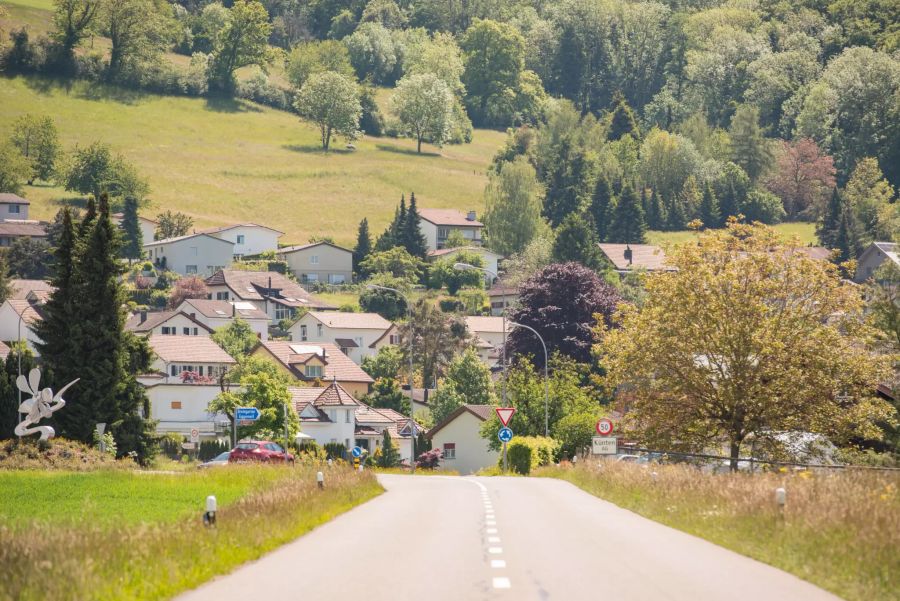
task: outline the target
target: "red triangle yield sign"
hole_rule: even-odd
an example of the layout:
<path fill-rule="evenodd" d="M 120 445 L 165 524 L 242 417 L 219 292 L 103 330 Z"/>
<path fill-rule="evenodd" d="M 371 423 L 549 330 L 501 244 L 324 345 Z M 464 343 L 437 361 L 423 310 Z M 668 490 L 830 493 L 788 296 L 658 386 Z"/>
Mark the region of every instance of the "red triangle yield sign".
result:
<path fill-rule="evenodd" d="M 503 426 L 507 426 L 512 417 L 515 413 L 516 409 L 512 407 L 508 407 L 504 408 L 500 407 L 496 408 L 496 412 Z"/>

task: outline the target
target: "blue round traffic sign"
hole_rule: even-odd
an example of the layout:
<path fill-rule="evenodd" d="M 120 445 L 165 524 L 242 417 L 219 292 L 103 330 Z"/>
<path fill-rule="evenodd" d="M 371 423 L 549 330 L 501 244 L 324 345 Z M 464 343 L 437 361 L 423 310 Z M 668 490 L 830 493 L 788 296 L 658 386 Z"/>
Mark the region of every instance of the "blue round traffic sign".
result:
<path fill-rule="evenodd" d="M 362 450 L 359 446 L 355 446 L 352 450 L 351 452 L 353 457 L 357 458 L 361 456 L 362 454 Z"/>
<path fill-rule="evenodd" d="M 513 437 L 513 432 L 509 427 L 504 427 L 499 430 L 498 435 L 499 440 L 504 443 L 508 443 Z"/>

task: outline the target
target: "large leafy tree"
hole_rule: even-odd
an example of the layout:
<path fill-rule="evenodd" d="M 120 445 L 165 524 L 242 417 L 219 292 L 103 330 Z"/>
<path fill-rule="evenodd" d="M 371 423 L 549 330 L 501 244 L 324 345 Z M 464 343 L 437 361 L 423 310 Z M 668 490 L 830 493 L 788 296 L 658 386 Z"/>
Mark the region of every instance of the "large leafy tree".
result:
<path fill-rule="evenodd" d="M 489 182 L 485 190 L 486 211 L 484 216 L 487 244 L 491 249 L 505 256 L 522 251 L 528 243 L 547 228 L 542 216 L 541 187 L 537 179 L 535 170 L 525 157 L 518 157 L 514 161 L 501 163 L 497 172 L 489 175 Z"/>
<path fill-rule="evenodd" d="M 193 224 L 193 219 L 188 215 L 178 212 L 174 212 L 168 210 L 157 215 L 157 226 L 154 234 L 155 240 L 161 240 L 185 235 L 189 233 Z"/>
<path fill-rule="evenodd" d="M 63 68 L 70 68 L 74 60 L 74 51 L 84 38 L 90 35 L 92 26 L 102 5 L 101 0 L 54 0 L 54 23 L 55 29 L 53 35 L 59 46 L 60 56 L 58 57 L 63 63 Z"/>
<path fill-rule="evenodd" d="M 462 404 L 487 405 L 496 404 L 496 398 L 489 368 L 480 359 L 473 349 L 468 348 L 453 358 L 448 367 L 446 376 L 442 380 L 438 389 L 432 397 L 429 404 L 433 418 L 436 424 L 441 422 Z"/>
<path fill-rule="evenodd" d="M 759 109 L 750 105 L 742 105 L 736 111 L 732 119 L 729 131 L 732 150 L 732 161 L 742 168 L 754 182 L 763 174 L 771 162 L 772 154 L 769 141 L 765 138 L 759 125 Z"/>
<path fill-rule="evenodd" d="M 229 381 L 240 386 L 240 392 L 224 391 L 209 403 L 207 410 L 211 413 L 223 413 L 233 422 L 236 408 L 241 407 L 256 407 L 260 412 L 260 419 L 247 426 L 236 426 L 237 439 L 250 436 L 283 437 L 286 429 L 289 440 L 293 440 L 299 429 L 299 419 L 295 411 L 290 407 L 291 395 L 288 389 L 292 380 L 272 362 L 248 357 L 240 363 L 238 368 L 229 374 Z"/>
<path fill-rule="evenodd" d="M 385 275 L 404 280 L 409 284 L 418 281 L 425 266 L 423 261 L 417 257 L 412 256 L 405 248 L 398 246 L 386 251 L 373 253 L 360 264 L 367 273 Z"/>
<path fill-rule="evenodd" d="M 722 444 L 728 448 L 734 470 L 744 445 L 752 438 L 758 441 L 780 432 L 817 432 L 839 442 L 852 435 L 879 436 L 874 420 L 888 419 L 894 409 L 874 397 L 875 386 L 883 375 L 883 364 L 865 348 L 869 333 L 862 321 L 862 302 L 859 293 L 842 281 L 835 266 L 808 258 L 767 227 L 732 224 L 725 230 L 703 233 L 698 244 L 681 245 L 667 256 L 675 271 L 648 276 L 646 300 L 641 308 L 622 304 L 616 322 L 620 328 L 603 331 L 598 349 L 610 388 L 617 387 L 629 397 L 631 409 L 626 418 L 628 435 L 658 448 L 715 449 Z"/>
<path fill-rule="evenodd" d="M 141 60 L 153 60 L 163 51 L 170 40 L 170 32 L 172 28 L 171 5 L 163 0 L 114 0 L 103 3 L 97 19 L 100 31 L 109 37 L 111 44 L 107 75 L 110 80 L 116 80 L 126 68 L 136 66 Z"/>
<path fill-rule="evenodd" d="M 28 159 L 20 152 L 18 148 L 11 143 L 7 142 L 0 142 L 0 192 L 5 192 L 19 194 L 22 190 L 22 185 L 32 177 L 32 166 Z"/>
<path fill-rule="evenodd" d="M 301 88 L 312 75 L 326 71 L 332 71 L 350 77 L 354 75 L 353 67 L 350 62 L 350 57 L 346 45 L 336 40 L 302 42 L 293 48 L 287 60 L 286 74 L 290 82 L 297 88 Z"/>
<path fill-rule="evenodd" d="M 360 102 L 358 86 L 351 78 L 332 71 L 325 71 L 311 76 L 300 91 L 295 102 L 295 107 L 300 115 L 319 126 L 322 148 L 328 152 L 334 134 L 338 134 L 349 140 L 354 140 L 359 134 L 359 123 L 362 110 Z"/>
<path fill-rule="evenodd" d="M 421 372 L 423 384 L 427 387 L 432 387 L 438 378 L 442 376 L 454 355 L 463 348 L 467 335 L 465 324 L 457 317 L 444 314 L 429 299 L 421 299 L 413 305 L 411 319 L 399 327 L 401 336 L 407 341 L 412 334 L 413 362 Z M 402 351 L 409 353 L 408 346 L 404 345 Z"/>
<path fill-rule="evenodd" d="M 782 142 L 772 173 L 765 183 L 767 188 L 781 198 L 788 217 L 807 216 L 821 214 L 826 200 L 835 185 L 835 170 L 832 157 L 821 154 L 817 144 L 812 139 L 805 138 L 789 142 Z"/>
<path fill-rule="evenodd" d="M 100 142 L 95 142 L 86 147 L 76 147 L 73 152 L 63 179 L 63 183 L 66 189 L 84 194 L 90 194 L 97 198 L 104 192 L 111 197 L 131 197 L 141 201 L 149 194 L 149 186 L 146 180 L 139 176 L 135 167 L 121 155 L 114 155 L 109 146 Z"/>
<path fill-rule="evenodd" d="M 210 86 L 214 89 L 227 93 L 233 92 L 235 86 L 234 73 L 239 68 L 252 65 L 264 65 L 269 59 L 268 39 L 272 29 L 266 9 L 258 0 L 237 0 L 229 11 L 227 22 L 217 36 L 210 65 Z"/>
<path fill-rule="evenodd" d="M 213 332 L 211 339 L 223 349 L 227 353 L 235 359 L 240 360 L 247 356 L 259 342 L 257 334 L 253 331 L 248 322 L 240 318 L 235 318 L 226 326 L 220 327 Z"/>
<path fill-rule="evenodd" d="M 454 97 L 446 83 L 435 74 L 415 74 L 401 79 L 391 100 L 393 110 L 402 125 L 417 141 L 417 152 L 421 153 L 422 141 L 429 141 L 436 145 L 440 146 L 449 139 L 453 120 Z"/>
<path fill-rule="evenodd" d="M 56 125 L 50 116 L 39 117 L 31 114 L 27 114 L 17 119 L 13 126 L 11 140 L 25 158 L 31 162 L 32 166 L 31 175 L 28 179 L 28 185 L 32 184 L 35 179 L 49 181 L 54 174 L 57 160 L 60 154 L 60 145 Z"/>
<path fill-rule="evenodd" d="M 592 333 L 598 314 L 607 324 L 621 299 L 615 288 L 605 282 L 592 270 L 578 263 L 571 262 L 546 266 L 520 285 L 519 305 L 510 311 L 508 320 L 535 328 L 543 338 L 550 353 L 558 352 L 580 363 L 587 363 L 591 358 Z M 523 355 L 531 357 L 537 367 L 543 367 L 543 351 L 539 340 L 528 330 L 517 328 L 509 333 L 507 343 L 507 356 Z"/>
<path fill-rule="evenodd" d="M 553 258 L 555 262 L 563 263 L 572 261 L 577 262 L 595 271 L 601 271 L 606 264 L 598 245 L 599 241 L 592 223 L 580 215 L 573 213 L 566 217 L 557 230 L 553 250 Z"/>

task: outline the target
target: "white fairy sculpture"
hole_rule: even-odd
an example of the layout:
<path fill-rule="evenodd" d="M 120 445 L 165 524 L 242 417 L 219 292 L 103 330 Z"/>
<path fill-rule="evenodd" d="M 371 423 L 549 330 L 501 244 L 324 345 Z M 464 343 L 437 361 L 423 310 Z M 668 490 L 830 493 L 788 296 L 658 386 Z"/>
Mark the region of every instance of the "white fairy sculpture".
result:
<path fill-rule="evenodd" d="M 50 388 L 39 389 L 41 373 L 39 369 L 31 369 L 27 381 L 24 375 L 19 375 L 16 382 L 19 390 L 32 395 L 30 399 L 23 401 L 19 407 L 18 412 L 26 414 L 25 418 L 18 424 L 14 431 L 17 436 L 21 437 L 40 432 L 40 440 L 47 440 L 55 436 L 55 430 L 49 426 L 34 426 L 42 419 L 48 418 L 55 412 L 62 408 L 66 404 L 62 396 L 65 391 L 76 383 L 79 379 L 74 380 L 65 386 L 54 395 Z"/>

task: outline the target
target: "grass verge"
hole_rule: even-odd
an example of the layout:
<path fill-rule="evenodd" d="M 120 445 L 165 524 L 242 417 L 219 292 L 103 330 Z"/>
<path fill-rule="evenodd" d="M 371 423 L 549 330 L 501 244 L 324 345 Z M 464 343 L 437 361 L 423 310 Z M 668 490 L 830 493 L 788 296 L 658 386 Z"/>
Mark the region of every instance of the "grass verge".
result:
<path fill-rule="evenodd" d="M 326 468 L 326 489 L 318 490 L 315 480 L 316 467 L 287 468 L 256 466 L 230 466 L 202 474 L 171 475 L 131 474 L 138 489 L 149 493 L 141 499 L 102 501 L 114 517 L 112 523 L 85 519 L 75 523 L 55 522 L 50 519 L 26 519 L 27 509 L 15 519 L 0 517 L 0 600 L 86 600 L 165 599 L 256 558 L 382 492 L 373 474 L 359 474 L 345 468 Z M 193 487 L 198 481 L 210 485 L 225 478 L 243 482 L 249 492 L 219 507 L 217 528 L 209 529 L 202 525 L 200 518 L 205 496 L 214 490 L 210 487 L 174 502 L 165 498 L 175 491 L 168 488 L 167 478 Z M 138 520 L 140 509 L 149 509 L 158 503 L 177 504 L 178 519 L 165 520 L 152 510 L 145 520 Z M 76 496 L 94 484 L 85 480 L 68 482 L 68 487 L 57 491 L 60 495 Z M 32 510 L 52 494 L 44 492 L 43 497 L 26 501 Z M 13 483 L 3 482 L 0 491 Z"/>
<path fill-rule="evenodd" d="M 588 492 L 641 515 L 782 569 L 851 601 L 893 601 L 900 587 L 900 478 L 892 473 L 851 471 L 822 474 L 807 472 L 794 473 L 707 475 L 685 466 L 653 466 L 649 469 L 621 463 L 603 463 L 601 467 L 592 462 L 577 467 L 540 469 L 535 475 L 566 480 Z M 787 505 L 782 519 L 774 505 L 774 489 L 783 486 L 787 492 Z"/>

